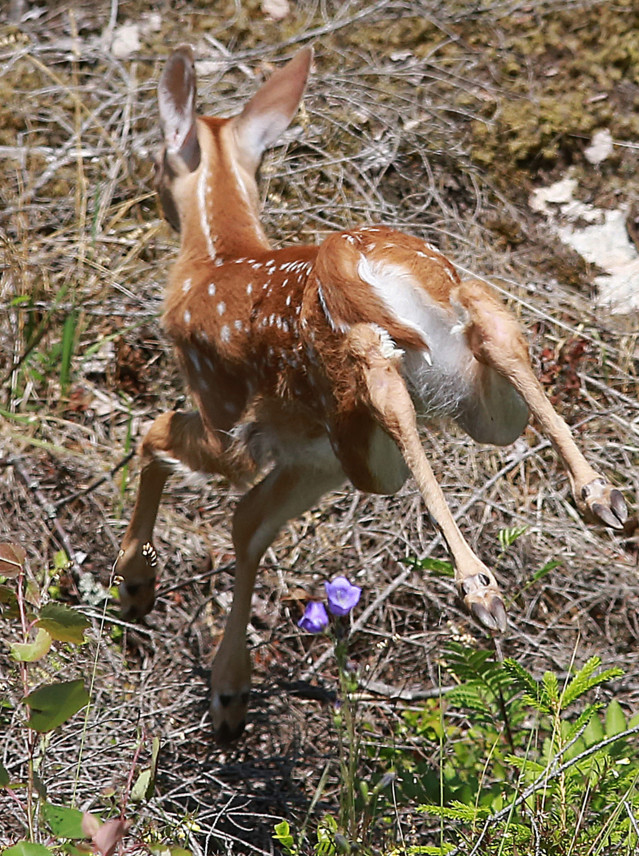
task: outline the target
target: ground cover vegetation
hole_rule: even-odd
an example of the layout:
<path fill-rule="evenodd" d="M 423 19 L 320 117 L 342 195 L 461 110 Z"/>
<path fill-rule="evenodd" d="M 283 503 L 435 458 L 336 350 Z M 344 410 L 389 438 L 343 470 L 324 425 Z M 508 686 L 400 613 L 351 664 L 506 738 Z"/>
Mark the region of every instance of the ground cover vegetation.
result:
<path fill-rule="evenodd" d="M 242 742 L 223 751 L 209 741 L 206 674 L 229 604 L 233 570 L 228 516 L 238 496 L 221 481 L 174 480 L 160 513 L 155 542 L 163 567 L 155 612 L 139 627 L 119 621 L 111 569 L 132 503 L 138 463 L 131 455 L 149 420 L 162 410 L 187 404 L 184 387 L 159 323 L 164 281 L 176 245 L 152 194 L 152 157 L 160 140 L 154 90 L 167 52 L 187 40 L 201 64 L 200 102 L 205 111 L 232 114 L 276 61 L 312 40 L 316 64 L 300 118 L 262 166 L 264 222 L 275 243 L 316 241 L 329 230 L 382 221 L 429 239 L 467 271 L 491 279 L 523 321 L 542 382 L 593 464 L 621 487 L 636 510 L 638 489 L 637 314 L 614 314 L 597 303 L 596 268 L 562 245 L 528 203 L 531 192 L 569 174 L 577 179 L 579 198 L 602 208 L 624 208 L 634 224 L 639 128 L 639 14 L 631 0 L 610 4 L 582 1 L 298 0 L 276 21 L 259 0 L 114 1 L 6 4 L 0 9 L 0 378 L 0 628 L 0 842 L 15 856 L 45 856 L 50 852 L 292 853 L 632 854 L 638 843 L 639 612 L 636 535 L 589 530 L 576 515 L 562 468 L 533 423 L 510 449 L 478 447 L 449 426 L 425 434 L 432 462 L 460 524 L 509 597 L 510 629 L 497 644 L 474 626 L 455 597 L 448 564 L 411 483 L 393 498 L 367 497 L 345 489 L 288 527 L 263 562 L 250 632 L 256 672 L 251 721 Z M 344 575 L 362 593 L 346 616 L 298 628 L 308 602 L 326 602 L 324 582 Z M 615 143 L 610 157 L 596 165 L 583 156 L 594 132 L 608 128 Z"/>

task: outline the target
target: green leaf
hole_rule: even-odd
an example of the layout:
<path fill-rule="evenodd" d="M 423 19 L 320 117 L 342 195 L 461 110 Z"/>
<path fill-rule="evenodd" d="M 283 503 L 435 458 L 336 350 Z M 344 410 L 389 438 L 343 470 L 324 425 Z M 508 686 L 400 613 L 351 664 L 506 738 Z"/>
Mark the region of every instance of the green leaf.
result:
<path fill-rule="evenodd" d="M 154 793 L 160 742 L 159 737 L 154 737 L 152 744 L 152 749 L 151 764 L 149 768 L 142 770 L 131 791 L 131 800 L 134 802 L 144 802 L 150 800 Z"/>
<path fill-rule="evenodd" d="M 89 696 L 81 679 L 67 682 L 61 682 L 47 685 L 35 691 L 24 699 L 25 703 L 31 708 L 31 715 L 27 723 L 28 727 L 40 732 L 47 732 L 52 730 L 69 719 L 89 702 Z"/>
<path fill-rule="evenodd" d="M 53 851 L 43 845 L 37 843 L 26 841 L 22 841 L 2 851 L 2 856 L 52 856 Z"/>
<path fill-rule="evenodd" d="M 403 564 L 411 565 L 421 570 L 426 570 L 431 571 L 437 575 L 448 577 L 454 577 L 455 573 L 452 563 L 448 561 L 428 558 L 419 559 L 412 557 L 406 557 L 401 560 Z"/>
<path fill-rule="evenodd" d="M 62 806 L 56 806 L 46 801 L 43 806 L 43 816 L 53 834 L 59 838 L 82 839 L 86 837 L 82 829 L 83 812 L 73 808 Z"/>
<path fill-rule="evenodd" d="M 76 310 L 72 310 L 67 316 L 63 325 L 62 344 L 62 351 L 60 363 L 60 372 L 59 377 L 62 394 L 66 395 L 70 383 L 72 359 L 75 346 L 76 333 L 78 314 Z"/>
<path fill-rule="evenodd" d="M 19 295 L 12 298 L 9 304 L 11 307 L 15 307 L 30 304 L 31 300 L 31 295 Z"/>
<path fill-rule="evenodd" d="M 152 774 L 150 769 L 146 769 L 141 771 L 137 779 L 132 788 L 130 797 L 133 802 L 143 802 L 147 801 L 152 797 L 154 789 L 154 783 L 152 780 Z"/>
<path fill-rule="evenodd" d="M 10 647 L 10 653 L 12 658 L 19 662 L 35 662 L 41 659 L 49 651 L 52 640 L 50 635 L 45 629 L 41 628 L 37 632 L 36 636 L 33 642 L 27 643 L 13 643 Z"/>
<path fill-rule="evenodd" d="M 0 584 L 0 604 L 4 604 L 6 605 L 13 606 L 17 604 L 17 597 L 14 588 L 11 587 L 5 584 Z"/>
<path fill-rule="evenodd" d="M 541 579 L 557 567 L 561 565 L 561 562 L 557 560 L 551 560 L 544 565 L 532 574 L 532 581 L 537 581 Z"/>
<path fill-rule="evenodd" d="M 53 571 L 63 571 L 68 569 L 71 564 L 67 555 L 64 550 L 59 550 L 54 555 L 54 560 Z"/>
<path fill-rule="evenodd" d="M 274 830 L 273 838 L 281 844 L 287 853 L 291 854 L 295 853 L 295 844 L 294 839 L 290 832 L 290 828 L 289 824 L 286 820 L 282 820 L 281 822 L 275 825 Z"/>
<path fill-rule="evenodd" d="M 160 845 L 150 847 L 151 852 L 157 856 L 192 856 L 192 851 L 178 846 Z"/>
<path fill-rule="evenodd" d="M 52 638 L 58 641 L 82 644 L 86 641 L 84 637 L 84 631 L 89 625 L 88 619 L 79 612 L 61 604 L 50 602 L 44 606 L 40 612 L 40 618 L 35 622 L 37 626 L 46 629 Z"/>
<path fill-rule="evenodd" d="M 0 788 L 5 787 L 10 783 L 10 777 L 8 772 L 2 763 L 0 761 Z"/>
<path fill-rule="evenodd" d="M 627 727 L 625 715 L 617 699 L 613 698 L 606 709 L 605 720 L 605 729 L 606 737 L 611 737 L 626 730 Z"/>
<path fill-rule="evenodd" d="M 527 531 L 528 527 L 527 525 L 519 525 L 521 526 L 509 527 L 500 530 L 498 536 L 500 544 L 503 550 L 505 550 L 509 547 L 522 535 Z"/>
<path fill-rule="evenodd" d="M 602 741 L 605 737 L 603 726 L 599 715 L 594 715 L 590 720 L 583 733 L 583 740 L 587 747 L 592 746 Z M 601 704 L 596 707 L 601 708 Z"/>

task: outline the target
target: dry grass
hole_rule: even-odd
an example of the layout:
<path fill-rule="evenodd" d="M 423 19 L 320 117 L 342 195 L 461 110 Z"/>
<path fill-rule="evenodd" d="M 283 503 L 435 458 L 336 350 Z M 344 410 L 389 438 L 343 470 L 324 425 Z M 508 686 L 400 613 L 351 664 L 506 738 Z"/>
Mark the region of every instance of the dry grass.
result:
<path fill-rule="evenodd" d="M 200 102 L 213 112 L 231 113 L 252 90 L 263 65 L 314 37 L 318 56 L 302 119 L 264 164 L 265 224 L 276 242 L 316 241 L 328 230 L 381 219 L 435 242 L 464 269 L 493 280 L 530 333 L 534 359 L 590 461 L 622 487 L 635 506 L 638 486 L 637 318 L 610 317 L 593 307 L 590 271 L 555 244 L 525 208 L 531 184 L 562 172 L 566 161 L 522 164 L 506 181 L 504 164 L 478 166 L 471 156 L 473 122 L 488 122 L 479 105 L 504 93 L 505 84 L 478 48 L 482 38 L 505 43 L 516 14 L 530 27 L 531 14 L 515 3 L 357 2 L 301 0 L 282 24 L 265 21 L 257 3 L 133 2 L 36 5 L 21 28 L 0 17 L 0 151 L 3 161 L 0 232 L 4 257 L 0 287 L 0 375 L 3 380 L 0 427 L 0 536 L 23 544 L 39 589 L 46 590 L 55 551 L 65 550 L 73 565 L 54 578 L 64 600 L 88 603 L 93 580 L 106 584 L 133 499 L 137 464 L 122 462 L 155 414 L 184 402 L 185 392 L 158 321 L 165 275 L 176 245 L 150 194 L 152 156 L 159 140 L 153 91 L 161 63 L 170 48 L 187 39 L 210 65 L 200 87 Z M 344 490 L 287 528 L 266 558 L 258 584 L 251 636 L 256 666 L 256 690 L 247 738 L 230 752 L 209 743 L 206 671 L 219 636 L 231 586 L 230 513 L 237 498 L 222 484 L 173 482 L 159 516 L 156 544 L 164 565 L 157 607 L 144 627 L 125 627 L 123 638 L 111 638 L 117 619 L 101 623 L 101 607 L 87 607 L 94 623 L 94 640 L 80 659 L 60 655 L 49 670 L 96 677 L 79 773 L 77 730 L 65 727 L 52 735 L 40 772 L 52 800 L 68 800 L 75 786 L 83 808 L 120 799 L 139 740 L 160 733 L 163 746 L 156 798 L 140 810 L 139 829 L 169 830 L 191 813 L 197 823 L 183 823 L 185 842 L 195 852 L 268 853 L 274 820 L 303 817 L 326 760 L 336 756 L 330 704 L 335 679 L 323 640 L 302 639 L 295 625 L 302 599 L 319 593 L 322 579 L 346 571 L 364 587 L 365 620 L 359 620 L 352 655 L 377 692 L 364 692 L 361 709 L 370 727 L 370 765 L 392 734 L 406 702 L 399 694 L 438 686 L 442 651 L 452 632 L 467 633 L 484 645 L 446 581 L 421 577 L 397 562 L 406 555 L 442 555 L 412 483 L 394 498 L 370 498 Z M 595 653 L 627 672 L 614 692 L 634 712 L 639 706 L 638 616 L 636 546 L 583 525 L 570 504 L 567 480 L 550 448 L 533 425 L 511 449 L 478 448 L 454 429 L 428 431 L 424 438 L 443 487 L 471 543 L 495 569 L 512 606 L 503 650 L 537 672 L 565 669 Z M 118 25 L 128 19 L 143 23 L 141 45 L 134 56 L 119 60 L 107 49 L 115 12 Z M 2 760 L 18 776 L 26 754 L 19 708 L 6 733 Z M 0 792 L 4 840 L 23 834 L 24 817 Z M 598 4 L 546 1 L 535 10 L 541 21 L 559 7 L 577 19 Z M 505 557 L 499 555 L 498 531 L 514 524 L 530 527 Z M 424 843 L 423 832 L 399 809 L 397 822 L 416 843 Z M 13 668 L 0 651 L 3 685 L 14 702 Z M 335 808 L 335 765 L 319 808 Z M 532 586 L 532 572 L 554 558 L 562 564 Z M 570 364 L 571 343 L 584 342 L 584 356 Z M 619 169 L 629 172 L 635 155 L 629 148 Z M 601 173 L 597 193 L 616 179 Z M 410 21 L 425 28 L 410 41 Z"/>

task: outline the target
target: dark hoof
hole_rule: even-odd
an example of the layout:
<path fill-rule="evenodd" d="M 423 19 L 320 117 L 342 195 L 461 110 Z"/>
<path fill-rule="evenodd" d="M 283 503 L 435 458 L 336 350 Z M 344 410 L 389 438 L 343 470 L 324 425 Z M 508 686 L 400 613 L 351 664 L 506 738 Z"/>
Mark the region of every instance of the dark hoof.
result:
<path fill-rule="evenodd" d="M 619 490 L 610 486 L 601 477 L 584 486 L 581 492 L 584 503 L 591 516 L 599 523 L 616 530 L 623 530 L 628 517 L 628 510 L 623 496 Z"/>
<path fill-rule="evenodd" d="M 120 617 L 125 621 L 133 622 L 141 619 L 150 612 L 153 608 L 155 600 L 155 589 L 156 581 L 154 579 L 141 583 L 128 583 L 124 582 L 119 586 L 120 604 Z"/>
<path fill-rule="evenodd" d="M 507 628 L 507 614 L 502 600 L 498 595 L 492 598 L 488 607 L 481 603 L 472 603 L 470 606 L 471 613 L 478 622 L 487 629 L 493 632 L 503 633 Z"/>
<path fill-rule="evenodd" d="M 495 579 L 490 571 L 486 570 L 465 578 L 460 584 L 460 592 L 466 606 L 473 617 L 484 627 L 494 633 L 503 633 L 507 627 L 507 614 Z"/>
<path fill-rule="evenodd" d="M 218 692 L 214 689 L 212 693 L 211 712 L 214 740 L 219 745 L 227 745 L 237 740 L 243 734 L 246 724 L 246 718 L 250 695 L 250 689 L 246 688 L 239 691 Z"/>
<path fill-rule="evenodd" d="M 226 722 L 224 722 L 215 730 L 213 735 L 215 743 L 220 746 L 227 746 L 239 739 L 245 730 L 246 720 L 244 720 L 232 727 Z"/>

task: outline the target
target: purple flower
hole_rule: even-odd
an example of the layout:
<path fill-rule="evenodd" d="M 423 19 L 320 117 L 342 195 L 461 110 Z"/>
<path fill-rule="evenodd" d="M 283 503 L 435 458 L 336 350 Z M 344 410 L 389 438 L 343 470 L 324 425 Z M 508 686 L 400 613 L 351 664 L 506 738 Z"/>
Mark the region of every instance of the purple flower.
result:
<path fill-rule="evenodd" d="M 326 594 L 328 601 L 328 608 L 332 615 L 343 616 L 348 614 L 356 605 L 360 598 L 361 592 L 361 588 L 353 585 L 343 576 L 339 576 L 329 583 L 325 583 Z"/>
<path fill-rule="evenodd" d="M 315 601 L 310 601 L 306 607 L 303 616 L 299 621 L 298 626 L 307 632 L 315 634 L 324 631 L 328 624 L 328 616 L 325 608 L 323 604 Z"/>

